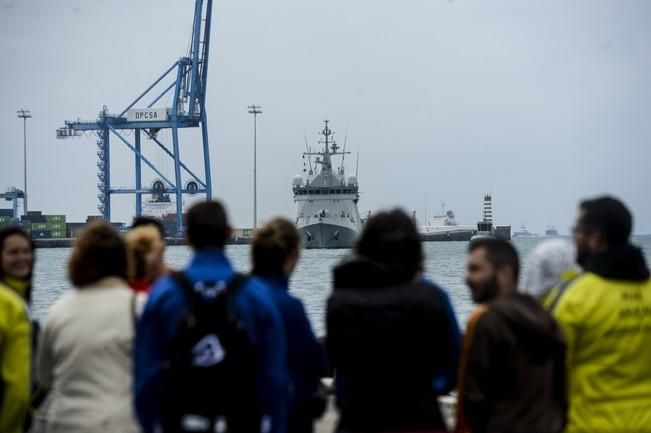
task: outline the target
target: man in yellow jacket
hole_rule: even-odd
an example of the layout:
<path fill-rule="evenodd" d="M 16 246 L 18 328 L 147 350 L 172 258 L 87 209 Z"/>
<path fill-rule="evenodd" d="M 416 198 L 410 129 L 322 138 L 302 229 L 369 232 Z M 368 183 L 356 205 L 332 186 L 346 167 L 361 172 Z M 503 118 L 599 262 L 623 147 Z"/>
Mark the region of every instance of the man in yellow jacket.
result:
<path fill-rule="evenodd" d="M 620 200 L 608 196 L 582 202 L 574 232 L 578 261 L 585 271 L 563 294 L 554 310 L 554 314 L 564 332 L 566 339 L 570 412 L 567 433 L 584 432 L 596 433 L 605 432 L 651 432 L 651 281 L 642 251 L 629 243 L 632 226 L 632 215 Z"/>
<path fill-rule="evenodd" d="M 22 298 L 12 290 L 0 283 L 0 433 L 22 433 L 25 419 L 29 405 L 31 354 L 31 327 L 26 305 Z"/>

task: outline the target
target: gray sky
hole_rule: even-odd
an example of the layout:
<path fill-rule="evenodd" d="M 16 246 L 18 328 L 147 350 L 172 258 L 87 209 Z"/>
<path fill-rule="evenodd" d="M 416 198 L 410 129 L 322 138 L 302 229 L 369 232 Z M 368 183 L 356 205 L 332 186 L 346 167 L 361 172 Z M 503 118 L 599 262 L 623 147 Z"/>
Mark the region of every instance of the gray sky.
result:
<path fill-rule="evenodd" d="M 651 1 L 628 1 L 334 0 L 322 1 L 290 0 L 218 0 L 214 3 L 207 104 L 214 193 L 226 202 L 235 227 L 252 226 L 252 120 L 246 109 L 252 103 L 262 105 L 264 113 L 258 118 L 259 214 L 261 220 L 277 214 L 296 216 L 291 193 L 291 178 L 302 170 L 303 132 L 313 146 L 326 114 L 342 145 L 347 129 L 349 150 L 360 153 L 360 213 L 394 205 L 416 210 L 422 221 L 427 200 L 429 216 L 443 201 L 454 210 L 460 223 L 474 223 L 480 216 L 483 193 L 492 192 L 497 223 L 526 224 L 531 231 L 541 232 L 551 222 L 563 233 L 572 225 L 578 199 L 608 192 L 622 197 L 634 212 L 637 233 L 651 233 L 650 167 L 651 151 Z M 30 108 L 34 117 L 28 121 L 28 189 L 31 209 L 67 214 L 69 222 L 97 212 L 95 137 L 55 140 L 55 131 L 67 119 L 95 119 L 103 104 L 118 113 L 188 49 L 194 1 L 186 0 L 120 0 L 90 1 L 0 0 L 0 125 L 0 189 L 22 185 L 22 121 L 15 117 L 17 108 Z M 112 175 L 115 186 L 133 186 L 133 158 L 122 144 L 112 139 Z M 182 155 L 201 173 L 199 135 L 193 130 L 182 136 Z M 113 220 L 129 221 L 134 213 L 133 198 L 113 198 Z M 156 163 L 164 159 L 147 141 L 145 153 Z M 354 156 L 348 160 L 348 172 L 354 171 Z M 164 163 L 165 172 L 172 175 L 172 164 Z M 170 134 L 160 136 L 169 144 Z"/>

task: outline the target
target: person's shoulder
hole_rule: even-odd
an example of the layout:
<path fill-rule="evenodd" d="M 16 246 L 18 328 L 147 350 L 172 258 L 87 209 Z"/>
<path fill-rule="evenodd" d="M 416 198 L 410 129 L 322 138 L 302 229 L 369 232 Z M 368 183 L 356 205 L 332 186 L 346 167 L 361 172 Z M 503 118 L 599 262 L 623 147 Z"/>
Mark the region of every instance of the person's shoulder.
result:
<path fill-rule="evenodd" d="M 151 288 L 147 297 L 146 296 L 145 309 L 148 310 L 162 308 L 168 304 L 177 302 L 181 300 L 183 295 L 181 290 L 177 286 L 177 284 L 172 274 L 164 276 L 157 280 Z"/>
<path fill-rule="evenodd" d="M 483 328 L 488 327 L 496 318 L 495 312 L 491 310 L 490 306 L 486 304 L 479 304 L 474 308 L 468 316 L 467 323 L 467 329 L 476 328 L 478 327 Z"/>
<path fill-rule="evenodd" d="M 447 296 L 447 292 L 445 288 L 442 285 L 435 281 L 429 278 L 422 278 L 420 282 L 422 284 L 425 286 L 432 288 L 435 292 L 440 293 L 443 295 Z"/>
<path fill-rule="evenodd" d="M 260 278 L 253 276 L 245 275 L 245 280 L 237 293 L 236 297 L 249 304 L 266 308 L 272 308 L 274 301 L 269 287 Z"/>
<path fill-rule="evenodd" d="M 12 290 L 3 286 L 0 286 L 0 310 L 2 311 L 2 315 L 6 318 L 9 316 L 15 317 L 24 315 L 27 316 L 27 307 L 23 299 L 16 293 Z"/>
<path fill-rule="evenodd" d="M 0 285 L 0 304 L 4 306 L 8 306 L 9 308 L 13 308 L 22 304 L 22 300 L 18 294 L 11 289 L 1 284 Z"/>

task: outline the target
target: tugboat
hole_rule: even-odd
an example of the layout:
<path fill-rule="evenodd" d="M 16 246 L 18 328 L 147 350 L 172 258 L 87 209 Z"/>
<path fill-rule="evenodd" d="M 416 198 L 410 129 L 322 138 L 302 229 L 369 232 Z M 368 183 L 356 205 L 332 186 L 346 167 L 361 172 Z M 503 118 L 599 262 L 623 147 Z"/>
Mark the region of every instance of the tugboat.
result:
<path fill-rule="evenodd" d="M 545 236 L 559 236 L 559 233 L 556 228 L 552 225 L 551 225 L 547 227 L 545 231 Z"/>
<path fill-rule="evenodd" d="M 489 193 L 484 196 L 483 211 L 483 219 L 477 223 L 477 229 L 475 233 L 471 238 L 470 241 L 485 237 L 493 237 L 505 240 L 511 240 L 511 225 L 493 225 L 492 197 Z"/>
<path fill-rule="evenodd" d="M 513 233 L 513 237 L 536 237 L 539 235 L 528 231 L 524 224 L 525 223 L 522 223 L 519 230 L 518 230 Z"/>
<path fill-rule="evenodd" d="M 303 246 L 308 249 L 325 248 L 351 248 L 361 229 L 361 219 L 359 215 L 357 204 L 359 200 L 359 189 L 357 176 L 353 174 L 346 177 L 344 163 L 345 155 L 350 153 L 340 149 L 333 137 L 334 133 L 328 126 L 329 120 L 324 120 L 325 127 L 320 134 L 325 138 L 317 143 L 324 145 L 322 151 L 314 152 L 307 148 L 302 157 L 307 160 L 309 171 L 305 168 L 306 178 L 300 175 L 294 176 L 293 187 L 294 200 L 297 204 L 297 214 L 296 223 L 303 242 Z M 334 167 L 332 157 L 341 155 L 341 163 L 338 167 Z"/>

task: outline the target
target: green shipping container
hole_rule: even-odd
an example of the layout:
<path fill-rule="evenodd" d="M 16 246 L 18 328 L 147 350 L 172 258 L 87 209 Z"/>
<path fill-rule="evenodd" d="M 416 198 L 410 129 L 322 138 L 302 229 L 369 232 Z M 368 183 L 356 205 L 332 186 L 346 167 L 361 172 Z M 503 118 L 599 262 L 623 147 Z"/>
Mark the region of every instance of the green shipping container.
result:
<path fill-rule="evenodd" d="M 46 223 L 32 223 L 31 225 L 31 229 L 34 230 L 48 230 L 48 224 Z"/>
<path fill-rule="evenodd" d="M 48 223 L 55 223 L 53 222 L 61 223 L 65 223 L 66 221 L 66 216 L 64 215 L 45 215 L 45 218 Z"/>
<path fill-rule="evenodd" d="M 59 230 L 55 231 L 52 231 L 51 233 L 51 237 L 54 238 L 66 238 L 66 231 L 64 230 Z"/>
<path fill-rule="evenodd" d="M 46 222 L 47 228 L 47 230 L 55 231 L 60 230 L 66 230 L 66 225 L 65 223 L 55 222 L 51 222 L 53 223 L 48 222 L 47 224 Z"/>
<path fill-rule="evenodd" d="M 0 222 L 12 221 L 13 219 L 13 217 L 9 216 L 0 216 Z"/>

